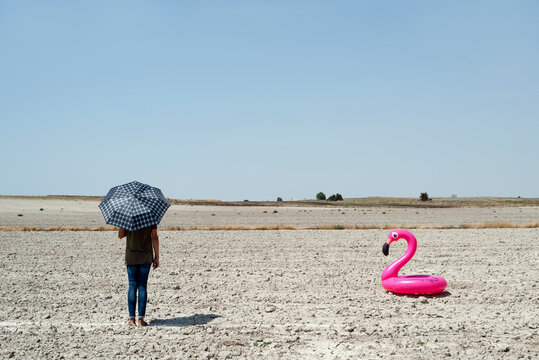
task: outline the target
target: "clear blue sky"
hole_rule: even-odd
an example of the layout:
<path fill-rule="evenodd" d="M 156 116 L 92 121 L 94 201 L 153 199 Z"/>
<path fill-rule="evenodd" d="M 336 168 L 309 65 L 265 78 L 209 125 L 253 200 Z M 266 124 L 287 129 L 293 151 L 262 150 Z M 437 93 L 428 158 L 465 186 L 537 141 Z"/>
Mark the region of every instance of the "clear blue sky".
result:
<path fill-rule="evenodd" d="M 46 195 L 51 194 L 104 195 L 110 187 L 136 179 L 161 188 L 168 197 L 233 200 L 312 199 L 318 191 L 350 197 L 379 196 L 416 196 L 425 191 L 432 196 L 539 196 L 539 1 L 144 1 L 0 1 L 0 152 L 2 156 L 0 194 Z"/>

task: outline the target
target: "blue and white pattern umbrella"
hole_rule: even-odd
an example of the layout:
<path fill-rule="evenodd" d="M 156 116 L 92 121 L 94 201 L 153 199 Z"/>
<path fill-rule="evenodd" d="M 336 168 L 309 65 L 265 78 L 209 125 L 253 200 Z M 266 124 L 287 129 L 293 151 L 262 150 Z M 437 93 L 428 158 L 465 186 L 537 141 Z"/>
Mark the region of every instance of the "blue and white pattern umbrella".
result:
<path fill-rule="evenodd" d="M 135 181 L 126 184 L 117 186 L 110 189 L 108 193 L 99 206 L 107 224 L 114 225 L 129 231 L 133 231 L 158 224 L 170 206 L 160 189 Z"/>

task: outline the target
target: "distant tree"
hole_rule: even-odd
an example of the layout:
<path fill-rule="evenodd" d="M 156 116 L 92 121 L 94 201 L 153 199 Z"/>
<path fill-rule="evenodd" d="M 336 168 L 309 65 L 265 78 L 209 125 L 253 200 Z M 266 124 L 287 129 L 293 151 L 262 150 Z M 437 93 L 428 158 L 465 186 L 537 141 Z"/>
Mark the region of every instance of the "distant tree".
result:
<path fill-rule="evenodd" d="M 337 193 L 338 194 L 334 194 L 327 198 L 327 201 L 343 201 L 343 198 L 341 194 Z"/>
<path fill-rule="evenodd" d="M 320 192 L 316 195 L 316 199 L 319 200 L 326 200 L 326 195 L 322 192 Z"/>
<path fill-rule="evenodd" d="M 277 202 L 280 202 L 284 200 L 280 197 L 277 197 Z"/>
<path fill-rule="evenodd" d="M 429 199 L 428 193 L 424 192 L 425 193 L 421 193 L 420 196 L 420 200 L 423 201 L 428 201 Z"/>

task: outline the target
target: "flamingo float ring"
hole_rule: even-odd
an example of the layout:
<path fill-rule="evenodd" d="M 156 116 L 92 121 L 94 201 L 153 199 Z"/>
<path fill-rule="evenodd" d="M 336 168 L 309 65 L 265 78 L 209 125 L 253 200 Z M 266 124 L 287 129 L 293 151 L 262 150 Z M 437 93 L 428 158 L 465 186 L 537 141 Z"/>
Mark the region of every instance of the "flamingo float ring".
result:
<path fill-rule="evenodd" d="M 415 253 L 417 246 L 417 242 L 415 236 L 410 232 L 403 230 L 395 230 L 390 233 L 387 241 L 383 246 L 382 251 L 384 255 L 388 256 L 390 244 L 400 239 L 404 239 L 408 242 L 408 247 L 405 254 L 385 268 L 381 275 L 382 285 L 386 290 L 394 293 L 409 294 L 434 294 L 439 293 L 445 290 L 447 283 L 445 279 L 439 276 L 429 275 L 398 275 L 399 270 L 412 258 Z"/>

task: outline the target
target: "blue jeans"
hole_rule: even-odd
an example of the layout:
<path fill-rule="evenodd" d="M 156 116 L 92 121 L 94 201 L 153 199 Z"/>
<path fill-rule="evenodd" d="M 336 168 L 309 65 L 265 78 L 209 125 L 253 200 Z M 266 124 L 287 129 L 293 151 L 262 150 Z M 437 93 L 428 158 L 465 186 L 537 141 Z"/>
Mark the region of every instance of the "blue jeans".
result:
<path fill-rule="evenodd" d="M 135 313 L 137 294 L 138 289 L 138 314 L 139 318 L 143 318 L 145 316 L 147 299 L 147 282 L 151 266 L 151 264 L 143 264 L 139 265 L 127 265 L 127 272 L 129 281 L 128 300 L 129 318 L 135 318 Z"/>

